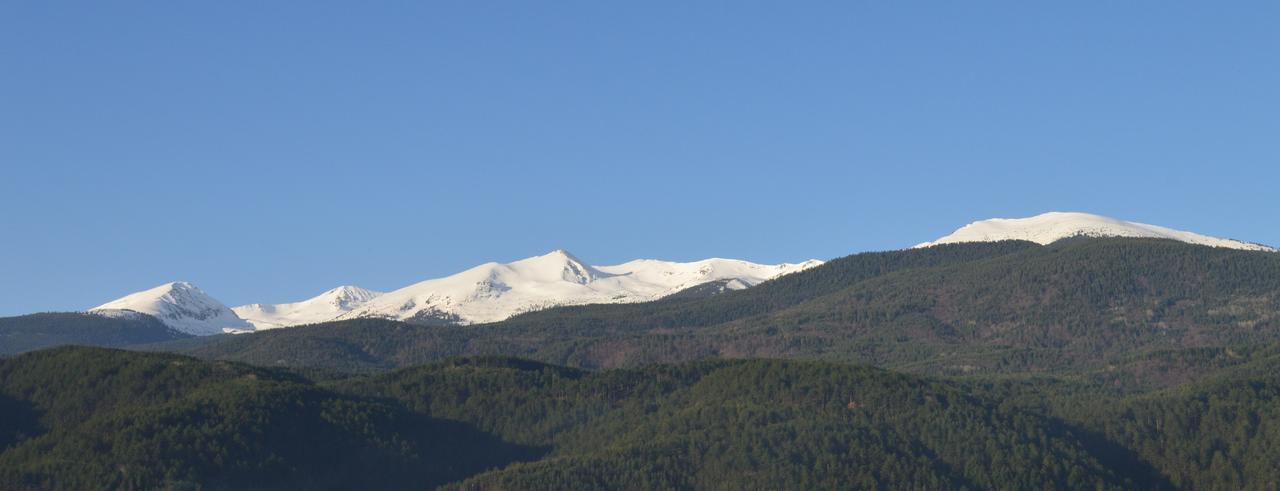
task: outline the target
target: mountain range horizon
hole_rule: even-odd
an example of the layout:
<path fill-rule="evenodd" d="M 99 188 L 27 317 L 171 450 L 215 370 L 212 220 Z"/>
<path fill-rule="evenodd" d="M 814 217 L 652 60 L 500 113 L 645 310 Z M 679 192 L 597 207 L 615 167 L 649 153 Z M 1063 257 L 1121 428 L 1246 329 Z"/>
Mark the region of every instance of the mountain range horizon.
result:
<path fill-rule="evenodd" d="M 518 314 L 557 306 L 651 301 L 695 287 L 720 282 L 718 291 L 749 288 L 761 282 L 819 265 L 824 261 L 810 259 L 795 263 L 764 265 L 740 260 L 713 258 L 685 263 L 647 259 L 635 260 L 612 266 L 590 266 L 562 248 L 507 264 L 489 262 L 443 278 L 429 279 L 386 293 L 351 285 L 336 286 L 312 298 L 281 304 L 252 303 L 230 308 L 187 281 L 175 281 L 123 297 L 86 310 L 92 313 L 134 312 L 157 316 L 169 326 L 184 333 L 199 335 L 238 333 L 365 317 L 460 325 L 500 321 Z M 930 242 L 916 244 L 915 248 L 952 243 L 1024 240 L 1043 245 L 1071 237 L 1135 237 L 1168 239 L 1199 245 L 1261 251 L 1277 251 L 1274 247 L 1232 239 L 1225 239 L 1081 212 L 1048 212 L 1028 218 L 979 220 L 961 227 L 951 234 Z"/>
<path fill-rule="evenodd" d="M 19 483 L 100 483 L 125 478 L 157 487 L 175 478 L 210 484 L 230 475 L 245 487 L 302 487 L 317 475 L 358 488 L 383 479 L 389 488 L 420 489 L 424 483 L 459 483 L 445 488 L 627 488 L 640 468 L 646 489 L 697 488 L 750 472 L 736 487 L 750 487 L 761 474 L 781 488 L 848 488 L 850 482 L 944 489 L 999 488 L 1010 482 L 1069 489 L 1247 489 L 1275 481 L 1277 365 L 1280 345 L 1280 254 L 1268 246 L 1079 213 L 1049 213 L 1032 218 L 980 220 L 918 247 L 772 266 L 725 259 L 678 263 L 645 259 L 595 267 L 562 250 L 508 263 L 489 263 L 386 293 L 342 285 L 304 302 L 227 307 L 190 282 L 172 282 L 107 303 L 104 310 L 0 317 L 0 487 L 27 488 Z M 356 451 L 368 463 L 391 460 L 384 472 L 342 465 Z M 798 457 L 752 461 L 775 450 Z M 321 322 L 289 328 L 312 315 Z M 1205 446 L 1222 449 L 1205 460 Z"/>

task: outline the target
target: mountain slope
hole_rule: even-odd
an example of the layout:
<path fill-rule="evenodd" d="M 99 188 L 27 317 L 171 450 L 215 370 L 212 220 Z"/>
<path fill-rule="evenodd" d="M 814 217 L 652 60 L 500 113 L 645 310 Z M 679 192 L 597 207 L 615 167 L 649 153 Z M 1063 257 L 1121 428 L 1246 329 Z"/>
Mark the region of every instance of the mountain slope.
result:
<path fill-rule="evenodd" d="M 742 289 L 779 276 L 813 267 L 821 262 L 813 260 L 797 264 L 761 265 L 738 260 L 714 259 L 685 263 L 650 260 L 638 260 L 614 266 L 589 266 L 562 249 L 550 253 L 505 264 L 488 263 L 448 277 L 424 281 L 380 296 L 337 319 L 382 318 L 424 323 L 455 323 L 468 324 L 498 321 L 520 313 L 567 305 L 622 303 L 632 303 L 652 300 L 709 282 L 727 280 L 725 286 L 730 289 Z"/>
<path fill-rule="evenodd" d="M 461 329 L 438 329 L 370 319 L 323 324 L 304 330 L 264 333 L 175 348 L 200 356 L 258 363 L 378 370 L 469 354 L 508 354 L 573 366 L 600 368 L 723 357 L 823 358 L 929 373 L 1064 373 L 1096 370 L 1143 353 L 1190 347 L 1219 347 L 1280 341 L 1280 254 L 1198 246 L 1168 240 L 1108 238 L 1066 241 L 1043 247 L 1027 242 L 951 244 L 912 250 L 854 255 L 747 289 L 700 299 L 670 299 L 647 303 L 564 307 L 521 315 L 502 322 Z"/>
<path fill-rule="evenodd" d="M 703 341 L 740 356 L 810 356 L 831 357 L 917 371 L 949 373 L 1018 372 L 1058 372 L 1100 368 L 1109 361 L 1156 350 L 1280 341 L 1280 254 L 1189 245 L 1167 240 L 1141 239 L 1092 239 L 1058 243 L 996 258 L 926 270 L 905 271 L 872 279 L 763 317 L 744 319 L 720 326 Z"/>
<path fill-rule="evenodd" d="M 499 323 L 477 325 L 466 329 L 424 327 L 378 319 L 356 319 L 327 323 L 300 330 L 277 330 L 245 336 L 223 337 L 194 345 L 188 343 L 159 345 L 151 349 L 168 349 L 204 357 L 221 358 L 260 364 L 325 367 L 346 370 L 382 370 L 467 354 L 505 354 L 529 357 L 570 365 L 594 367 L 629 366 L 646 362 L 686 360 L 716 356 L 716 352 L 695 331 L 713 332 L 716 325 L 786 309 L 816 297 L 835 293 L 866 280 L 900 271 L 957 264 L 1006 255 L 1039 247 L 1026 241 L 951 245 L 926 249 L 859 254 L 838 259 L 801 272 L 781 276 L 749 289 L 731 291 L 705 298 L 665 298 L 652 302 L 561 307 L 523 314 Z"/>
<path fill-rule="evenodd" d="M 118 316 L 111 317 L 84 313 L 41 313 L 0 319 L 0 355 L 10 355 L 48 347 L 71 344 L 110 347 L 118 347 L 188 338 L 189 335 L 176 331 L 148 315 Z"/>
<path fill-rule="evenodd" d="M 1228 239 L 1224 239 L 1157 226 L 1125 221 L 1093 214 L 1073 212 L 1050 212 L 1028 218 L 1012 219 L 989 219 L 968 224 L 951 234 L 934 241 L 922 243 L 914 247 L 919 248 L 943 244 L 970 242 L 989 242 L 1005 240 L 1025 240 L 1045 245 L 1062 239 L 1074 237 L 1122 237 L 1171 239 L 1192 244 L 1247 250 L 1277 251 L 1268 246 Z"/>
<path fill-rule="evenodd" d="M 1085 442 L 1081 433 L 1057 421 L 1003 408 L 999 403 L 970 395 L 956 384 L 835 363 L 764 360 L 717 361 L 590 372 L 503 358 L 464 358 L 337 385 L 359 396 L 398 400 L 413 410 L 435 417 L 470 422 L 507 440 L 528 445 L 549 445 L 552 453 L 538 461 L 516 464 L 477 476 L 457 486 L 464 489 L 752 489 L 908 488 L 933 489 L 1152 488 L 1161 484 L 1145 466 L 1110 461 L 1092 453 L 1099 448 Z"/>
<path fill-rule="evenodd" d="M 231 308 L 235 314 L 251 324 L 258 330 L 318 323 L 332 320 L 363 305 L 383 293 L 377 292 L 354 286 L 347 285 L 332 289 L 310 299 L 299 302 L 282 304 L 252 304 Z"/>
<path fill-rule="evenodd" d="M 1224 378 L 1138 398 L 1109 408 L 1093 421 L 1107 437 L 1138 452 L 1139 457 L 1163 470 L 1175 486 L 1185 489 L 1274 489 L 1280 486 L 1280 375 L 1280 363 L 1272 358 L 1259 366 L 1262 374 L 1244 378 Z"/>
<path fill-rule="evenodd" d="M 107 316 L 130 315 L 130 313 L 142 313 L 156 318 L 173 329 L 192 335 L 205 335 L 220 334 L 230 330 L 253 331 L 253 326 L 237 316 L 233 311 L 198 288 L 187 282 L 172 282 L 126 296 L 91 309 L 87 312 Z"/>

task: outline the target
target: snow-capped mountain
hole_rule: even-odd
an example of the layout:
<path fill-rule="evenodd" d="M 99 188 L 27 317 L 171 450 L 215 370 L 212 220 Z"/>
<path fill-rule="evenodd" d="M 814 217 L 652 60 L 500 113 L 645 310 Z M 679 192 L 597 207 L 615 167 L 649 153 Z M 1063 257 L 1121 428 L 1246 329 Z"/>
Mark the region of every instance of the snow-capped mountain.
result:
<path fill-rule="evenodd" d="M 190 283 L 184 282 L 172 282 L 147 290 L 135 293 L 90 309 L 90 313 L 111 316 L 129 315 L 133 313 L 147 314 L 156 318 L 172 329 L 194 335 L 209 335 L 237 331 L 253 331 L 253 326 L 241 319 L 230 309 Z"/>
<path fill-rule="evenodd" d="M 927 247 L 942 244 L 968 242 L 986 242 L 1004 240 L 1023 240 L 1047 244 L 1066 238 L 1079 236 L 1096 237 L 1127 237 L 1171 239 L 1193 244 L 1247 250 L 1274 251 L 1278 250 L 1264 245 L 1214 237 L 1152 225 L 1125 221 L 1093 214 L 1073 212 L 1050 212 L 1028 218 L 984 220 L 968 224 L 951 234 L 931 242 L 919 243 L 916 248 Z"/>
<path fill-rule="evenodd" d="M 516 314 L 555 306 L 650 301 L 706 282 L 726 280 L 726 288 L 742 289 L 781 275 L 803 270 L 822 263 L 815 260 L 794 264 L 762 265 L 739 260 L 711 259 L 687 263 L 652 260 L 637 260 L 613 266 L 589 266 L 562 249 L 550 253 L 505 264 L 487 263 L 448 277 L 428 280 L 382 295 L 343 315 L 339 319 L 368 317 L 467 324 L 498 321 Z"/>
<path fill-rule="evenodd" d="M 251 324 L 258 330 L 315 323 L 328 321 L 357 308 L 383 293 L 348 285 L 332 289 L 310 299 L 295 303 L 277 304 L 252 304 L 231 308 L 234 313 Z"/>
<path fill-rule="evenodd" d="M 775 277 L 819 265 L 822 261 L 812 260 L 796 264 L 761 265 L 744 261 L 718 258 L 686 263 L 651 260 L 637 260 L 613 266 L 589 266 L 565 251 L 561 250 L 505 264 L 489 263 L 443 278 L 427 280 L 386 294 L 352 286 L 341 286 L 300 302 L 281 304 L 248 304 L 230 309 L 186 281 L 170 283 L 115 300 L 89 310 L 99 315 L 130 315 L 136 313 L 152 315 L 173 329 L 195 335 L 237 333 L 345 319 L 370 317 L 423 322 L 462 324 L 499 321 L 516 314 L 556 306 L 650 301 L 697 286 L 715 283 L 715 291 L 743 289 Z"/>

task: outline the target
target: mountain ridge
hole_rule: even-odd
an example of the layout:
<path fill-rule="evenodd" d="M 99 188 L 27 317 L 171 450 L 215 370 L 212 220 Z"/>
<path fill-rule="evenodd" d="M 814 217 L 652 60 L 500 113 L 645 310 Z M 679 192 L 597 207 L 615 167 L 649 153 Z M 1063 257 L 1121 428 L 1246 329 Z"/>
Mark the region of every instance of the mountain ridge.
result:
<path fill-rule="evenodd" d="M 821 261 L 764 265 L 745 261 L 714 258 L 684 263 L 646 259 L 641 259 L 610 266 L 590 266 L 563 249 L 558 249 L 545 254 L 507 263 L 489 262 L 447 277 L 425 280 L 388 293 L 334 319 L 375 318 L 410 320 L 424 314 L 456 316 L 461 324 L 495 322 L 518 314 L 552 307 L 598 303 L 631 303 L 655 300 L 697 285 L 720 280 L 739 280 L 733 286 L 750 287 L 763 281 L 818 265 Z"/>
<path fill-rule="evenodd" d="M 187 282 L 175 282 L 127 296 L 89 310 L 102 315 L 128 315 L 129 311 L 152 315 L 184 333 L 202 335 L 276 328 L 362 318 L 377 318 L 431 325 L 467 325 L 497 322 L 522 314 L 558 307 L 594 304 L 616 304 L 648 302 L 705 285 L 695 295 L 708 295 L 751 287 L 762 282 L 824 264 L 817 260 L 769 265 L 731 259 L 713 258 L 683 263 L 642 258 L 615 265 L 591 266 L 562 248 L 547 253 L 506 263 L 488 262 L 448 276 L 431 278 L 383 294 L 347 284 L 303 301 L 279 304 L 246 304 L 230 309 Z M 1021 240 L 1043 245 L 1072 237 L 1168 239 L 1195 245 L 1243 250 L 1275 252 L 1273 247 L 1079 212 L 1050 212 L 1027 218 L 978 220 L 940 239 L 915 245 L 914 250 L 948 244 Z"/>
<path fill-rule="evenodd" d="M 239 317 L 254 325 L 257 330 L 294 326 L 326 321 L 359 307 L 384 293 L 350 285 L 344 285 L 326 291 L 316 296 L 303 301 L 280 304 L 264 304 L 258 303 L 238 306 L 231 309 Z"/>
<path fill-rule="evenodd" d="M 651 303 L 585 305 L 543 310 L 465 329 L 439 328 L 378 319 L 341 320 L 304 329 L 211 340 L 201 345 L 173 345 L 174 350 L 208 358 L 344 370 L 377 371 L 461 355 L 506 354 L 590 369 L 632 366 L 710 358 L 822 358 L 937 374 L 1053 373 L 1098 370 L 1120 360 L 1159 350 L 1280 342 L 1280 254 L 1207 247 L 1160 239 L 1104 238 L 1039 245 L 1026 241 L 950 244 L 938 247 L 853 255 L 749 289 L 695 299 L 665 299 Z"/>
<path fill-rule="evenodd" d="M 240 333 L 357 318 L 384 318 L 421 323 L 465 325 L 503 320 L 512 316 L 553 307 L 599 303 L 631 303 L 651 301 L 707 283 L 724 282 L 721 291 L 747 288 L 776 277 L 820 265 L 821 260 L 766 265 L 740 260 L 714 258 L 684 263 L 643 258 L 612 266 L 590 266 L 562 248 L 544 254 L 506 263 L 488 262 L 446 277 L 425 280 L 385 293 L 350 285 L 339 286 L 306 300 L 280 304 L 249 304 L 229 308 L 190 283 L 182 281 L 168 283 L 107 302 L 86 312 L 106 316 L 149 315 L 184 333 L 198 335 Z"/>

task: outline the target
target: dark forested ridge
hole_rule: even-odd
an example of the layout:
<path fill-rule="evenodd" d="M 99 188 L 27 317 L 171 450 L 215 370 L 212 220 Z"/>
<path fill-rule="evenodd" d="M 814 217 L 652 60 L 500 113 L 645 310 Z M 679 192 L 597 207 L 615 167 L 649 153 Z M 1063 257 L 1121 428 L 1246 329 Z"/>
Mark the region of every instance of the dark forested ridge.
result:
<path fill-rule="evenodd" d="M 674 298 L 649 303 L 558 308 L 522 315 L 500 323 L 467 327 L 423 326 L 369 319 L 164 345 L 156 348 L 258 364 L 378 371 L 462 355 L 504 354 L 587 368 L 620 367 L 722 357 L 804 358 L 856 362 L 909 371 L 940 374 L 1089 372 L 1151 353 L 1195 347 L 1216 348 L 1280 341 L 1280 254 L 1204 247 L 1153 239 L 1070 240 L 1048 246 L 1019 242 L 941 246 L 927 249 L 858 254 L 751 288 L 704 298 Z"/>
<path fill-rule="evenodd" d="M 153 317 L 140 314 L 122 317 L 112 317 L 80 313 L 40 313 L 13 317 L 0 318 L 0 355 L 10 355 L 43 348 L 67 344 L 75 344 L 108 347 L 118 347 L 188 338 L 189 335 L 171 329 Z"/>
<path fill-rule="evenodd" d="M 377 375 L 360 375 L 317 381 L 293 373 L 219 361 L 95 348 L 55 348 L 0 361 L 0 489 L 279 489 L 426 489 L 437 486 L 466 489 L 879 488 L 988 489 L 1272 489 L 1280 478 L 1277 349 L 1273 347 L 1236 354 L 1245 361 L 1217 370 L 1211 378 L 1169 389 L 1132 391 L 1075 379 L 1032 377 L 935 378 L 827 361 L 715 360 L 594 372 L 506 357 L 464 357 Z"/>
<path fill-rule="evenodd" d="M 441 484 L 519 459 L 535 458 L 542 450 L 506 443 L 465 423 L 433 418 L 406 410 L 400 405 L 342 395 L 294 375 L 224 362 L 206 362 L 183 357 L 101 349 L 68 347 L 35 352 L 0 362 L 0 438 L 7 436 L 7 447 L 0 455 L 0 489 L 155 489 L 168 488 L 249 489 L 291 488 L 296 489 L 420 488 Z"/>

